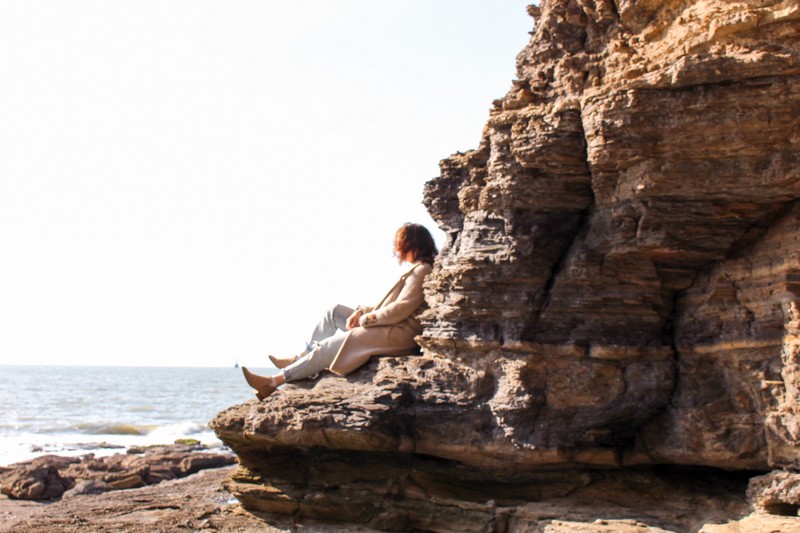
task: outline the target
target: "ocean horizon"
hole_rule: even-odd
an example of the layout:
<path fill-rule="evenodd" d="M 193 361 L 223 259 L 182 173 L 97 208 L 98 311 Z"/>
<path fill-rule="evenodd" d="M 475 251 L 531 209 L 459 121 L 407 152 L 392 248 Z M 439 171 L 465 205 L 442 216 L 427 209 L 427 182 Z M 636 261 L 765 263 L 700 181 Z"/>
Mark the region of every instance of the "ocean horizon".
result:
<path fill-rule="evenodd" d="M 0 365 L 0 467 L 48 454 L 76 456 L 92 453 L 99 456 L 125 452 L 129 447 L 174 443 L 177 439 L 194 439 L 211 448 L 224 447 L 207 424 L 220 411 L 253 398 L 251 390 L 244 381 L 240 370 L 232 365 L 228 367 L 37 365 Z M 275 369 L 265 365 L 261 370 L 268 372 Z"/>

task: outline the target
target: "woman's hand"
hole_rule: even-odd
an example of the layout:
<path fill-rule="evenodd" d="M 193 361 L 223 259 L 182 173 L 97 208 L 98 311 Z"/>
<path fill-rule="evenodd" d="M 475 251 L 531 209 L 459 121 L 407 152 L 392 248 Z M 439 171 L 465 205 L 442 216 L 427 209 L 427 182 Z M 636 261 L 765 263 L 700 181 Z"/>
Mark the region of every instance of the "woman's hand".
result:
<path fill-rule="evenodd" d="M 377 320 L 376 316 L 372 313 L 368 313 L 361 316 L 359 320 L 359 326 L 363 327 L 367 327 L 375 323 Z"/>
<path fill-rule="evenodd" d="M 363 313 L 363 312 L 360 308 L 357 309 L 348 317 L 346 325 L 347 331 L 359 326 L 359 321 Z"/>

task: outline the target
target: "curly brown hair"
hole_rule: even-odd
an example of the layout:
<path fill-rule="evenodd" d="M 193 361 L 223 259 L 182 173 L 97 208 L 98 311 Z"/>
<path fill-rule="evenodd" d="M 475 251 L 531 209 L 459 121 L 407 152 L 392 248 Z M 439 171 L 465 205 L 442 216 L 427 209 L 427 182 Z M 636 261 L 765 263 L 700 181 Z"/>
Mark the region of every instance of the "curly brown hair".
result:
<path fill-rule="evenodd" d="M 438 254 L 438 250 L 430 233 L 425 227 L 419 224 L 411 223 L 406 223 L 397 230 L 395 237 L 395 247 L 399 252 L 401 258 L 411 253 L 412 261 L 421 261 L 430 264 L 432 264 L 436 255 Z"/>

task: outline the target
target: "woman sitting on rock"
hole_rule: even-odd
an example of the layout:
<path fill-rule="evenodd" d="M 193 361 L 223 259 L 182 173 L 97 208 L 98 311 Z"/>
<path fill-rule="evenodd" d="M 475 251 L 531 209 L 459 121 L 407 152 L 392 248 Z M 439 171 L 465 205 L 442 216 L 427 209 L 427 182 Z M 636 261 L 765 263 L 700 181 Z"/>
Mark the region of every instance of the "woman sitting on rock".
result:
<path fill-rule="evenodd" d="M 270 360 L 282 371 L 275 376 L 259 376 L 242 367 L 246 381 L 257 391 L 256 396 L 261 400 L 272 394 L 282 384 L 315 376 L 319 372 L 327 368 L 338 375 L 346 375 L 364 364 L 374 355 L 407 355 L 419 348 L 413 339 L 423 330 L 416 316 L 424 305 L 423 282 L 426 275 L 431 272 L 433 259 L 438 252 L 432 237 L 426 228 L 420 225 L 408 223 L 397 230 L 394 243 L 395 252 L 400 261 L 413 265 L 375 307 L 359 307 L 355 309 L 338 304 L 329 310 L 315 328 L 304 352 L 293 358 L 281 359 L 270 356 Z"/>

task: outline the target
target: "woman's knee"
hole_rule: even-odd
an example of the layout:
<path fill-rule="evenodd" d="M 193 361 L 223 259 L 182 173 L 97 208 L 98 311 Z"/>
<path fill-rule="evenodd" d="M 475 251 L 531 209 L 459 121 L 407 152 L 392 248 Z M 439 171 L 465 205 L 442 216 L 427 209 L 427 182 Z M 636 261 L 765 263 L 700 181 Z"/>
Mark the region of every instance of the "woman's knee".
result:
<path fill-rule="evenodd" d="M 337 326 L 340 329 L 346 329 L 346 322 L 349 317 L 353 312 L 354 310 L 350 307 L 338 304 L 329 309 L 329 316 Z"/>
<path fill-rule="evenodd" d="M 323 316 L 323 321 L 328 324 L 335 325 L 338 311 L 339 305 L 333 305 L 326 310 Z"/>
<path fill-rule="evenodd" d="M 340 304 L 335 304 L 327 309 L 325 313 L 325 317 L 331 320 L 338 316 L 342 313 L 342 308 L 345 307 Z"/>

